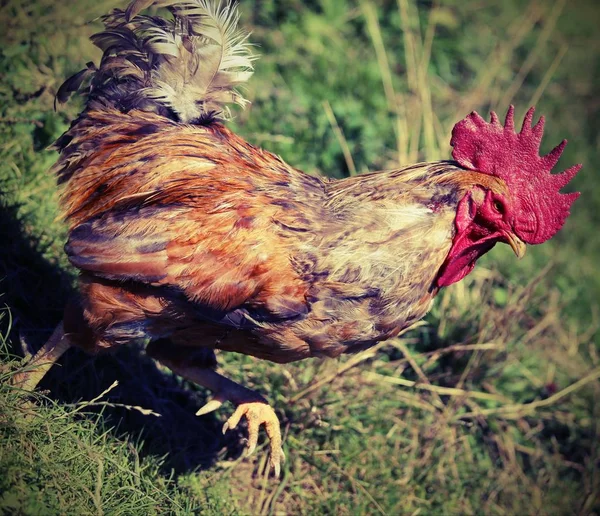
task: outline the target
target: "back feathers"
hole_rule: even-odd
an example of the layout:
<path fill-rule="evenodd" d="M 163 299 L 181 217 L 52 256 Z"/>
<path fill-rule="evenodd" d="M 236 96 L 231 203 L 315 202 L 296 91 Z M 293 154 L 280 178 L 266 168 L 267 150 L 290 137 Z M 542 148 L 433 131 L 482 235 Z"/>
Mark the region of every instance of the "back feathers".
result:
<path fill-rule="evenodd" d="M 102 18 L 106 29 L 92 36 L 92 42 L 104 52 L 99 68 L 88 62 L 87 68 L 66 81 L 57 92 L 57 100 L 64 103 L 72 92 L 80 90 L 83 83 L 88 83 L 88 87 L 82 90 L 88 94 L 87 109 L 115 108 L 125 113 L 135 108 L 156 113 L 181 122 L 203 122 L 213 119 L 227 119 L 231 115 L 226 103 L 234 103 L 243 107 L 249 102 L 236 90 L 237 86 L 247 81 L 252 74 L 254 57 L 251 55 L 246 33 L 236 30 L 239 17 L 235 4 L 223 4 L 208 0 L 133 0 L 125 11 L 116 9 Z M 168 8 L 173 19 L 138 14 L 151 5 Z"/>

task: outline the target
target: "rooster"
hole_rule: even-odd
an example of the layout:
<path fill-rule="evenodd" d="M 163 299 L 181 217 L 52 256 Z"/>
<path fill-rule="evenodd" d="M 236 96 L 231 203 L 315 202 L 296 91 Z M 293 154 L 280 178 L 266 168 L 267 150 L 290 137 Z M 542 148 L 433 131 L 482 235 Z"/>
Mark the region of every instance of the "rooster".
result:
<path fill-rule="evenodd" d="M 105 30 L 91 37 L 104 54 L 98 68 L 91 63 L 59 88 L 57 99 L 64 102 L 75 90 L 87 93 L 86 108 L 54 145 L 61 153 L 53 170 L 63 187 L 62 208 L 69 230 L 66 254 L 79 272 L 79 295 L 68 303 L 62 324 L 13 383 L 32 391 L 50 366 L 72 345 L 95 353 L 141 339 L 148 340 L 147 353 L 179 375 L 216 393 L 197 414 L 209 413 L 228 399 L 238 407 L 223 427 L 225 432 L 247 418 L 249 454 L 254 450 L 262 424 L 270 440 L 270 463 L 278 476 L 284 456 L 279 421 L 265 398 L 215 372 L 214 349 L 237 352 L 280 363 L 358 352 L 396 335 L 426 315 L 440 289 L 465 278 L 481 256 L 503 241 L 521 258 L 527 244 L 539 244 L 551 238 L 563 225 L 578 193 L 559 193 L 582 167 L 578 164 L 559 174 L 550 174 L 564 149 L 565 140 L 543 158 L 539 153 L 545 118 L 532 125 L 534 109 L 528 110 L 520 132 L 514 130 L 514 108 L 510 106 L 503 125 L 492 111 L 489 123 L 474 112 L 455 125 L 452 135 L 453 160 L 415 164 L 399 169 L 334 180 L 308 175 L 230 132 L 222 123 L 231 115 L 227 103 L 244 106 L 247 102 L 236 88 L 252 76 L 253 60 L 246 34 L 237 30 L 238 15 L 235 6 L 200 0 L 134 0 L 125 11 L 117 9 L 103 18 Z M 139 14 L 153 4 L 170 10 L 168 18 Z"/>

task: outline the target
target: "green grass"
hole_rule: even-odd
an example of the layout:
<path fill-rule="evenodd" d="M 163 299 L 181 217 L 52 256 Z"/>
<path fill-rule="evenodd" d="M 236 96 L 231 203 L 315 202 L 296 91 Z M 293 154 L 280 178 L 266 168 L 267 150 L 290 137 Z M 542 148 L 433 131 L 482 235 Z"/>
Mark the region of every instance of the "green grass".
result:
<path fill-rule="evenodd" d="M 160 369 L 135 346 L 93 359 L 74 349 L 49 373 L 31 403 L 5 382 L 19 365 L 19 336 L 37 348 L 57 324 L 74 276 L 62 252 L 66 229 L 56 218 L 58 199 L 54 179 L 46 172 L 57 156 L 44 149 L 65 129 L 80 107 L 75 101 L 54 113 L 53 97 L 62 80 L 99 55 L 87 39 L 99 26 L 86 23 L 118 4 L 107 1 L 66 3 L 8 0 L 0 12 L 3 31 L 0 60 L 0 270 L 2 357 L 0 400 L 0 512 L 8 514 L 288 513 L 487 514 L 587 514 L 600 511 L 599 332 L 600 188 L 597 86 L 599 65 L 598 9 L 593 2 L 457 1 L 426 2 L 244 1 L 241 16 L 262 56 L 247 93 L 253 103 L 231 126 L 247 139 L 283 156 L 293 166 L 336 177 L 448 156 L 451 125 L 474 109 L 503 111 L 513 101 L 520 117 L 532 102 L 548 119 L 543 151 L 567 137 L 571 141 L 560 164 L 585 163 L 574 185 L 583 192 L 565 229 L 550 242 L 530 249 L 525 259 L 517 263 L 505 245 L 488 254 L 466 280 L 442 293 L 424 326 L 355 357 L 280 366 L 233 354 L 218 357 L 226 375 L 264 393 L 281 416 L 287 457 L 282 481 L 267 480 L 265 444 L 250 460 L 243 456 L 243 430 L 222 436 L 219 430 L 231 407 L 199 419 L 193 415 L 207 394 Z"/>

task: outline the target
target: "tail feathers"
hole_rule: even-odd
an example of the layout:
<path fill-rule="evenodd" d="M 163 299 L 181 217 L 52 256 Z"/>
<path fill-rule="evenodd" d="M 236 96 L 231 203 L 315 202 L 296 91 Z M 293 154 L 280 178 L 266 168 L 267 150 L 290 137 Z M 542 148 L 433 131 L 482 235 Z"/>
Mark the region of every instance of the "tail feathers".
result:
<path fill-rule="evenodd" d="M 92 36 L 92 42 L 104 52 L 98 70 L 89 62 L 86 69 L 66 81 L 57 93 L 57 101 L 62 102 L 86 80 L 91 77 L 88 90 L 88 107 L 95 108 L 110 107 L 126 111 L 137 109 L 156 112 L 183 122 L 193 122 L 216 118 L 227 119 L 231 114 L 227 104 L 233 103 L 244 107 L 248 102 L 236 88 L 247 81 L 253 72 L 253 60 L 247 34 L 237 29 L 239 17 L 235 4 L 223 4 L 208 0 L 134 0 L 125 11 L 117 9 L 103 18 L 105 30 Z M 172 19 L 138 14 L 153 4 L 159 7 L 165 7 L 172 13 Z"/>

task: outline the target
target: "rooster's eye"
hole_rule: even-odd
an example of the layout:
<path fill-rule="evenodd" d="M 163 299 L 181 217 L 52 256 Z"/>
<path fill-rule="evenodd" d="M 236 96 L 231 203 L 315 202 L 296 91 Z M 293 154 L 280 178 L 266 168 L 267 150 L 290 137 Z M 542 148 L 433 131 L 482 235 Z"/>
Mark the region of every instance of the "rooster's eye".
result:
<path fill-rule="evenodd" d="M 503 212 L 504 214 L 504 207 L 502 203 L 500 201 L 496 200 L 495 200 L 493 204 L 495 210 L 502 214 Z"/>

